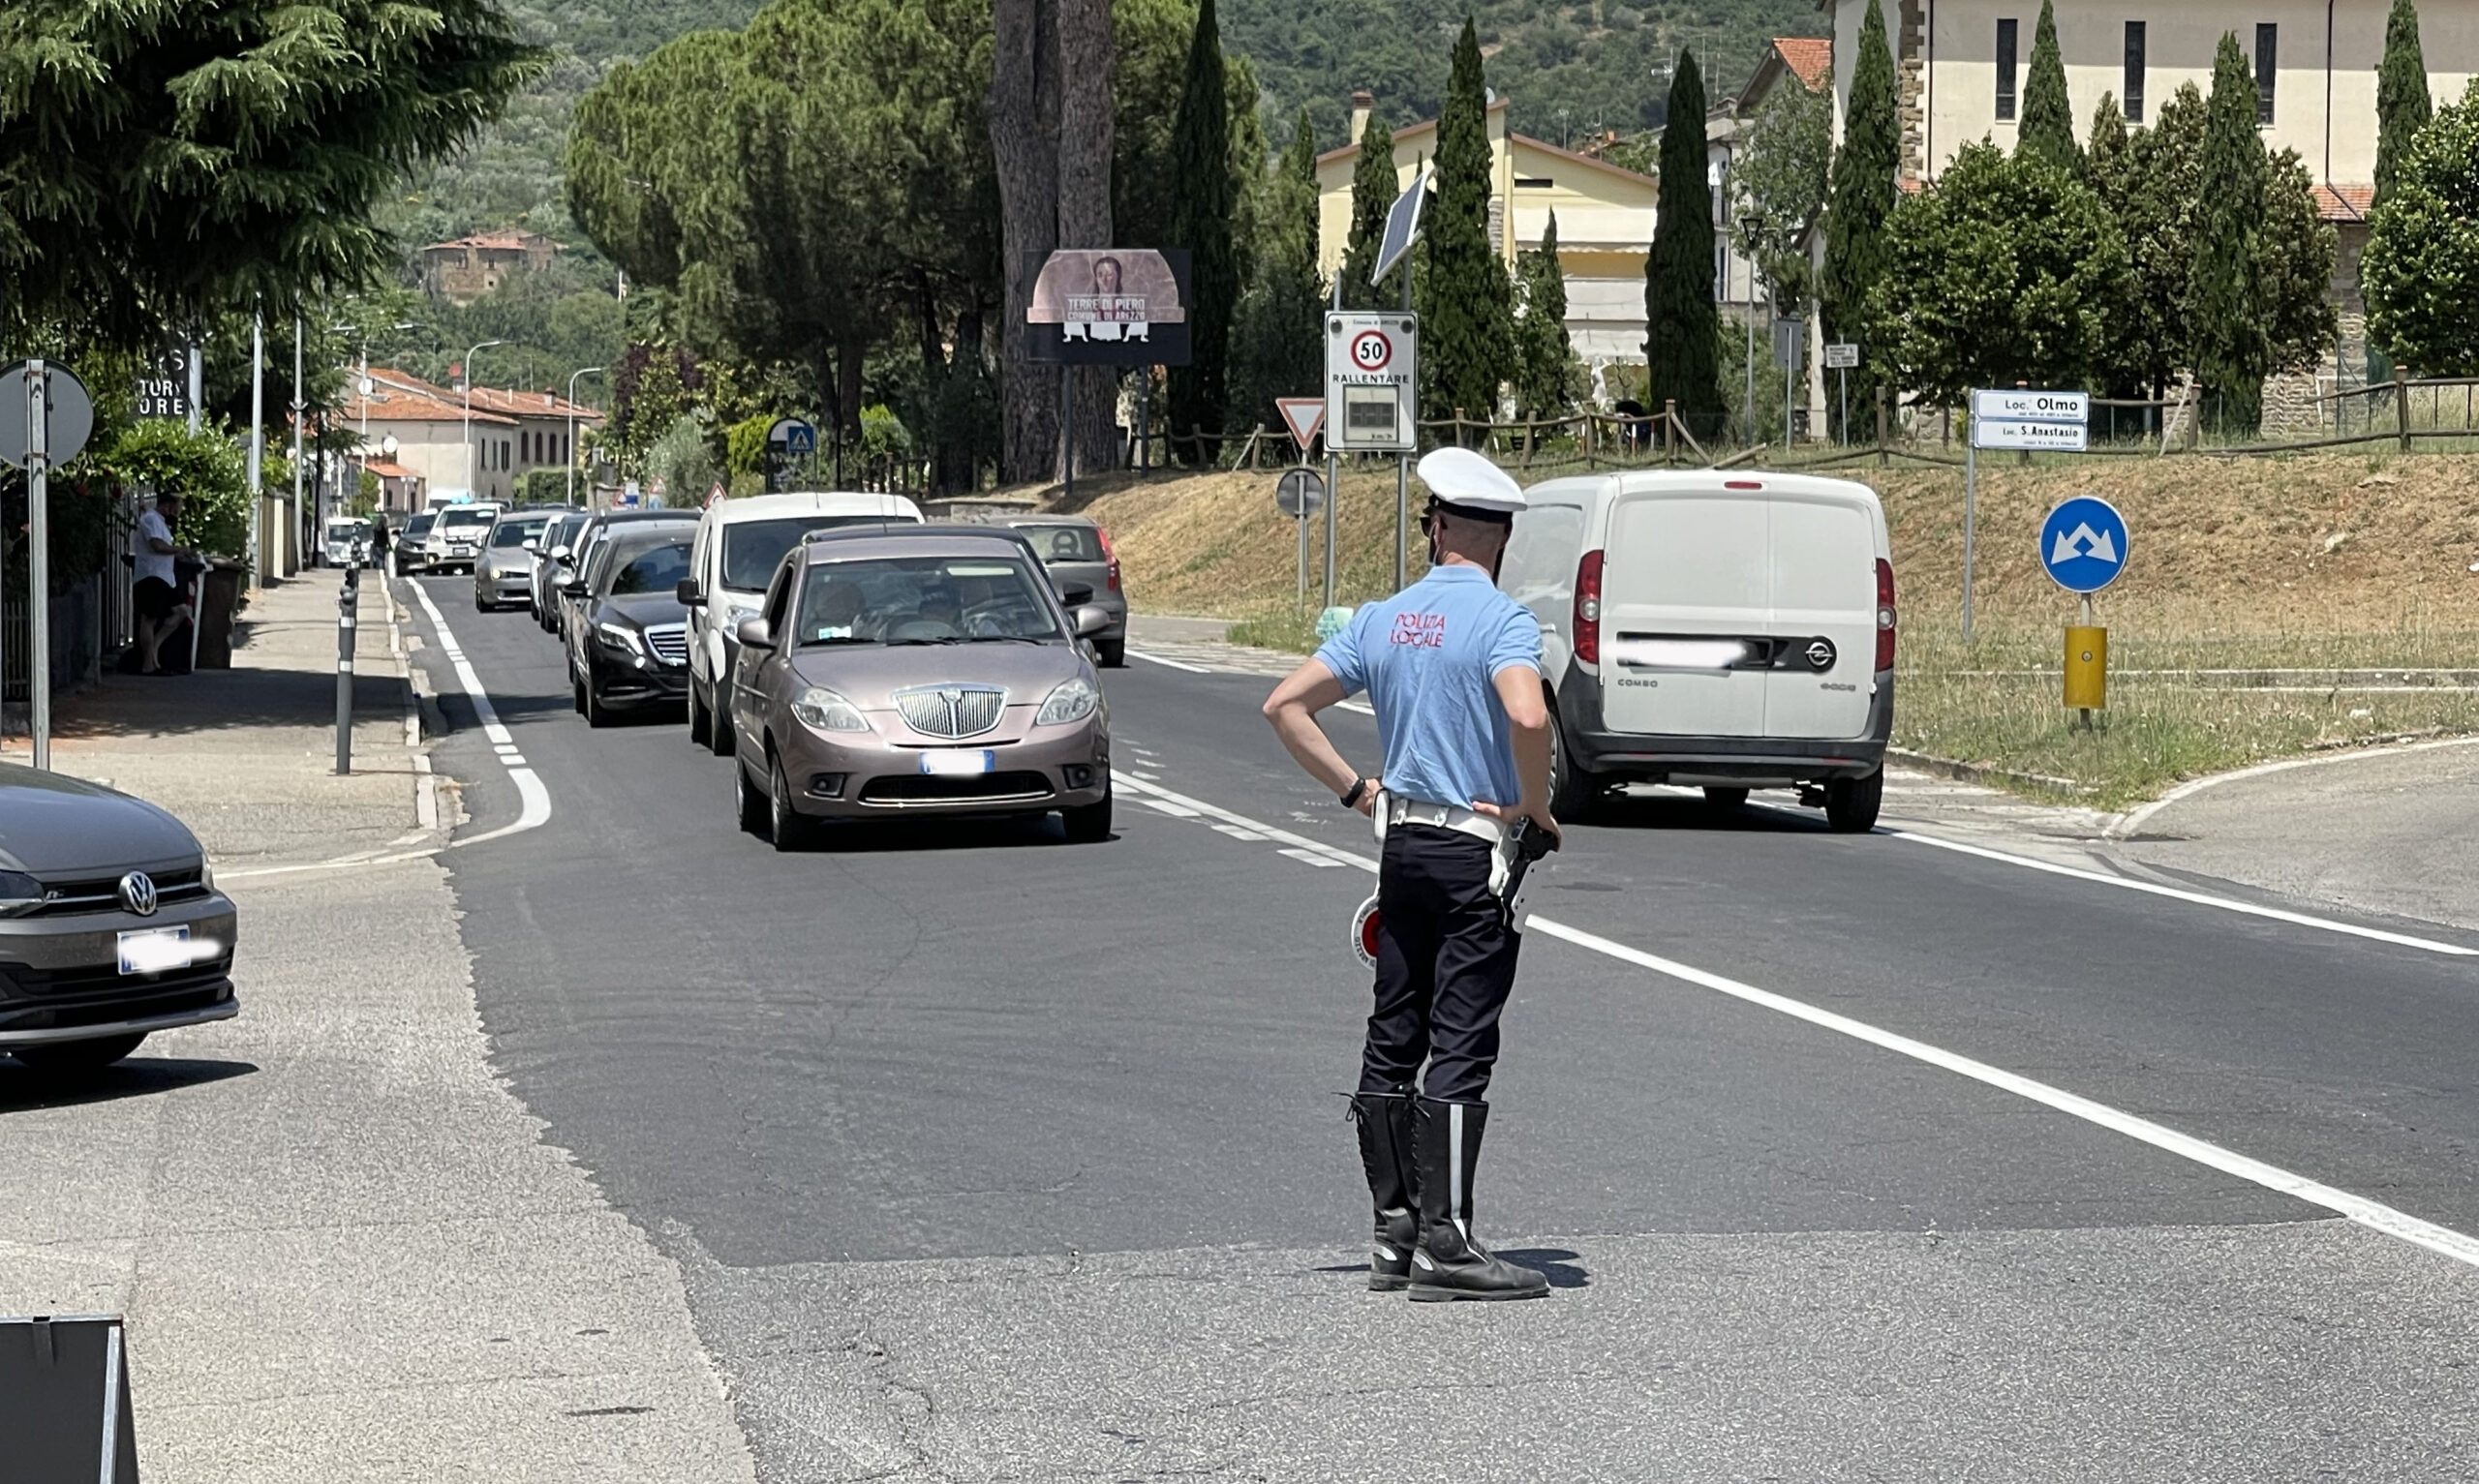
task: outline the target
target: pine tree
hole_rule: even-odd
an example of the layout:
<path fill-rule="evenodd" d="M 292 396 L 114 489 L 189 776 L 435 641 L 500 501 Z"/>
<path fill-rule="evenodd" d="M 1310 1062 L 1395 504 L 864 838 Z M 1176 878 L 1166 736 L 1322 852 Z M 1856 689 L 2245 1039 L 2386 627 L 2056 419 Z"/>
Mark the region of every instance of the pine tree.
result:
<path fill-rule="evenodd" d="M 2259 298 L 2257 261 L 2268 161 L 2257 130 L 2257 85 L 2234 31 L 2220 40 L 2207 110 L 2190 297 L 2192 362 L 2207 426 L 2225 436 L 2250 436 L 2260 426 L 2262 386 L 2271 359 Z"/>
<path fill-rule="evenodd" d="M 1691 436 L 1703 440 L 1717 436 L 1728 418 L 1719 388 L 1717 310 L 1714 302 L 1715 246 L 1711 189 L 1707 179 L 1706 110 L 1700 76 L 1691 50 L 1683 51 L 1669 90 L 1659 163 L 1660 202 L 1646 272 L 1647 353 L 1646 408 L 1657 411 L 1671 401 Z"/>
<path fill-rule="evenodd" d="M 1390 309 L 1399 304 L 1399 289 L 1388 285 L 1371 285 L 1368 280 L 1381 245 L 1388 213 L 1399 190 L 1391 129 L 1374 114 L 1366 121 L 1353 176 L 1352 213 L 1340 286 L 1345 306 L 1357 310 Z M 1398 271 L 1409 272 L 1408 260 Z"/>
<path fill-rule="evenodd" d="M 2382 205 L 2392 188 L 2402 159 L 2416 134 L 2432 120 L 2433 109 L 2424 63 L 2417 12 L 2412 0 L 2395 0 L 2388 19 L 2385 49 L 2379 66 L 2377 103 L 2379 136 L 2373 174 L 2374 205 Z"/>
<path fill-rule="evenodd" d="M 1852 374 L 1852 407 L 1868 409 L 1884 377 L 1863 344 L 1868 337 L 1867 304 L 1889 260 L 1884 227 L 1894 205 L 1899 159 L 1898 107 L 1895 74 L 1880 0 L 1872 0 L 1863 21 L 1847 108 L 1843 145 L 1833 160 L 1821 297 L 1825 332 L 1829 340 L 1863 342 L 1859 367 Z"/>
<path fill-rule="evenodd" d="M 2134 161 L 2120 104 L 2113 93 L 2104 93 L 2094 114 L 2080 177 L 2123 234 L 2128 230 L 2128 199 L 2134 177 Z M 2122 312 L 2107 317 L 2105 345 L 2095 361 L 2095 379 L 2106 395 L 2115 398 L 2141 398 L 2146 391 L 2141 353 L 2141 323 L 2139 316 Z M 2138 282 L 2130 265 L 2122 289 L 2131 297 Z"/>
<path fill-rule="evenodd" d="M 1189 315 L 1191 364 L 1170 371 L 1170 418 L 1175 439 L 1200 429 L 1209 434 L 1221 431 L 1226 409 L 1230 331 L 1240 286 L 1232 227 L 1237 197 L 1230 169 L 1229 119 L 1224 60 L 1219 43 L 1214 0 L 1201 0 L 1173 136 L 1174 186 L 1172 246 L 1186 247 L 1192 256 Z"/>
<path fill-rule="evenodd" d="M 2076 143 L 2051 0 L 2043 0 L 2029 67 L 2017 137 L 2017 153 L 2037 156 L 2070 171 L 2080 167 L 2082 154 Z"/>
<path fill-rule="evenodd" d="M 1428 267 L 1422 340 L 1430 416 L 1493 417 L 1513 359 L 1511 285 L 1488 230 L 1491 158 L 1486 130 L 1483 63 L 1474 26 L 1468 18 L 1454 50 L 1448 92 L 1439 116 L 1437 165 L 1438 195 L 1424 233 Z"/>
<path fill-rule="evenodd" d="M 1573 360 L 1571 338 L 1566 325 L 1567 297 L 1558 247 L 1555 212 L 1550 214 L 1538 249 L 1519 256 L 1522 305 L 1516 332 L 1520 349 L 1517 394 L 1519 415 L 1528 418 L 1556 417 L 1568 408 L 1568 373 Z"/>

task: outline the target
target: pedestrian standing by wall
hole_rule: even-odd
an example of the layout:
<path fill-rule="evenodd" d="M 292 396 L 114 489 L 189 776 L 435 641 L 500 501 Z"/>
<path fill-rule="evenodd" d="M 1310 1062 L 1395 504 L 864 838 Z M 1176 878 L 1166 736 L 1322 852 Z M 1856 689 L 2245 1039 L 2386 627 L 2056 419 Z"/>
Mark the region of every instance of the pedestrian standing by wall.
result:
<path fill-rule="evenodd" d="M 181 512 L 178 495 L 163 494 L 155 498 L 153 508 L 140 512 L 133 529 L 132 555 L 136 577 L 133 589 L 133 603 L 137 618 L 138 674 L 163 674 L 160 658 L 161 643 L 190 617 L 190 609 L 181 603 L 175 573 L 175 560 L 181 553 L 172 540 L 171 529 Z"/>
<path fill-rule="evenodd" d="M 1446 447 L 1422 458 L 1417 469 L 1431 497 L 1422 522 L 1433 569 L 1392 598 L 1362 607 L 1343 631 L 1278 685 L 1263 709 L 1291 755 L 1348 807 L 1374 816 L 1382 842 L 1377 965 L 1359 1089 L 1351 1101 L 1375 1218 L 1370 1287 L 1424 1300 L 1534 1298 L 1547 1293 L 1543 1275 L 1493 1256 L 1471 1232 L 1473 1180 L 1488 1106 L 1484 1098 L 1499 1048 L 1499 1021 L 1515 978 L 1519 939 L 1503 896 L 1520 826 L 1558 833 L 1547 805 L 1551 756 L 1536 619 L 1495 588 L 1496 569 L 1524 497 L 1515 481 L 1477 452 Z M 1379 777 L 1363 776 L 1339 755 L 1315 715 L 1364 688 L 1377 717 L 1385 761 Z"/>

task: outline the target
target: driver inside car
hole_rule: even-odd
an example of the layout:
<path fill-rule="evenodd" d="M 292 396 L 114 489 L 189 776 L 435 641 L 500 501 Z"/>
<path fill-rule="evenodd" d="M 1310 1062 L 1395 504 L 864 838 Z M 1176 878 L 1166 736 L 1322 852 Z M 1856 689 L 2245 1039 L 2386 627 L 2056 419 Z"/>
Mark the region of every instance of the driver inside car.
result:
<path fill-rule="evenodd" d="M 855 625 L 865 604 L 864 595 L 856 584 L 838 579 L 828 582 L 813 590 L 806 602 L 801 631 L 807 641 L 843 640 L 855 637 Z"/>

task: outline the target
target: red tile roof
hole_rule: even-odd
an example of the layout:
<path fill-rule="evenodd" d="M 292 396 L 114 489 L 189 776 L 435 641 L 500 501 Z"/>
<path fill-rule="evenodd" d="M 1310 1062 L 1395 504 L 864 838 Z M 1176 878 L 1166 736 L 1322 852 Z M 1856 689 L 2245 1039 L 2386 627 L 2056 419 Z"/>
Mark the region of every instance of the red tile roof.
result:
<path fill-rule="evenodd" d="M 559 245 L 536 233 L 505 231 L 477 233 L 455 239 L 427 245 L 421 250 L 425 252 L 442 249 L 474 248 L 496 250 L 524 251 L 536 242 L 542 242 L 556 250 Z"/>
<path fill-rule="evenodd" d="M 420 478 L 416 471 L 394 462 L 383 459 L 370 459 L 363 462 L 363 468 L 376 476 L 383 478 Z"/>
<path fill-rule="evenodd" d="M 341 420 L 359 423 L 365 416 L 378 421 L 463 423 L 467 414 L 460 399 L 437 398 L 383 385 L 366 401 L 357 394 L 348 395 L 338 415 Z M 491 411 L 477 404 L 471 414 L 476 424 L 516 426 L 516 419 Z"/>
<path fill-rule="evenodd" d="M 2366 221 L 2371 210 L 2373 189 L 2372 185 L 2335 185 L 2322 184 L 2313 189 L 2321 217 L 2326 221 L 2358 223 Z"/>
<path fill-rule="evenodd" d="M 1831 41 L 1827 39 L 1790 37 L 1775 37 L 1771 44 L 1790 72 L 1813 92 L 1825 90 L 1831 83 L 1833 62 Z"/>

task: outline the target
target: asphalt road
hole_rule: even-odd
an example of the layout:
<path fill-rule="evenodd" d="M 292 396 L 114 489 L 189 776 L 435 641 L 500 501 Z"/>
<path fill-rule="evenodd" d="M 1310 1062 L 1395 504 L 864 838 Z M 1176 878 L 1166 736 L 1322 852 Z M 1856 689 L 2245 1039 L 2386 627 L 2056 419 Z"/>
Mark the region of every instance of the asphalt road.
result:
<path fill-rule="evenodd" d="M 676 716 L 596 732 L 570 713 L 559 649 L 521 614 L 475 615 L 461 580 L 425 583 L 507 737 L 495 746 L 426 620 L 424 659 L 455 731 L 440 751 L 477 834 L 524 822 L 518 769 L 548 797 L 546 820 L 447 857 L 496 1065 L 613 1201 L 685 1265 L 700 1328 L 769 1479 L 1367 1479 L 1452 1469 L 1460 1478 L 2437 1478 L 2473 1472 L 2479 1191 L 2464 1152 L 2479 1140 L 2479 933 L 2314 908 L 2307 923 L 2234 910 L 2296 903 L 2188 872 L 2164 895 L 1882 833 L 1846 838 L 1788 806 L 1718 818 L 1681 796 L 1636 799 L 1608 825 L 1575 829 L 1544 878 L 1495 1087 L 1478 1226 L 1557 1286 L 1545 1305 L 1419 1310 L 1358 1286 L 1365 1200 L 1338 1091 L 1352 1085 L 1367 984 L 1344 942 L 1372 841 L 1290 766 L 1254 712 L 1267 681 L 1139 663 L 1107 677 L 1122 791 L 1115 838 L 1080 848 L 1049 828 L 958 824 L 856 829 L 786 857 L 734 829 L 728 765 L 690 746 Z M 1342 712 L 1332 728 L 1349 756 L 1374 757 L 1373 722 Z"/>

